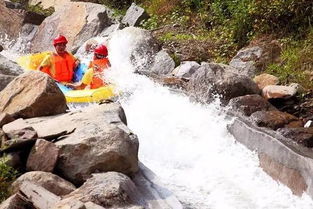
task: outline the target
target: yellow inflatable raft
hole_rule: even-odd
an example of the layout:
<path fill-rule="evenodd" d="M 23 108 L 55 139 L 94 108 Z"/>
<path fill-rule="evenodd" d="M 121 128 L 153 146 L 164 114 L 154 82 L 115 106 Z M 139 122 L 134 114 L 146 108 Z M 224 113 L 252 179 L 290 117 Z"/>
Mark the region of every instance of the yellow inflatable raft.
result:
<path fill-rule="evenodd" d="M 80 103 L 99 102 L 103 100 L 109 99 L 115 96 L 114 89 L 113 85 L 109 85 L 101 87 L 96 89 L 82 90 L 73 90 L 59 83 L 56 83 L 61 90 L 65 96 L 67 103 Z M 37 70 L 43 60 L 48 54 L 53 52 L 44 52 L 22 56 L 17 59 L 17 63 L 25 70 Z M 76 82 L 80 81 L 87 67 L 86 65 L 80 64 L 76 70 L 74 76 L 73 81 Z"/>

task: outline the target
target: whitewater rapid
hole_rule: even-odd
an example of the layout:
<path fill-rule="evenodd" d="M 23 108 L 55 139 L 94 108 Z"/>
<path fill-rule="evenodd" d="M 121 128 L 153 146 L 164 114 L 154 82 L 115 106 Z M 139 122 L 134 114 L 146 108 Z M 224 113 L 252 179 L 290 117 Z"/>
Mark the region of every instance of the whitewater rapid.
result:
<path fill-rule="evenodd" d="M 313 201 L 306 193 L 300 197 L 294 196 L 289 188 L 275 181 L 261 170 L 259 166 L 257 154 L 251 151 L 236 141 L 227 131 L 226 125 L 231 122 L 217 101 L 209 105 L 202 105 L 190 102 L 186 96 L 173 92 L 169 89 L 153 82 L 146 77 L 133 73 L 134 69 L 128 58 L 133 44 L 133 37 L 116 34 L 109 42 L 109 58 L 113 67 L 106 74 L 107 79 L 116 85 L 117 91 L 124 92 L 119 100 L 126 113 L 129 128 L 139 137 L 139 160 L 154 172 L 165 187 L 173 192 L 186 209 L 309 209 L 313 208 Z M 1 54 L 10 57 L 15 57 L 12 51 L 5 51 Z"/>
<path fill-rule="evenodd" d="M 111 79 L 126 96 L 121 98 L 120 101 L 126 113 L 128 125 L 133 132 L 139 136 L 139 159 L 158 176 L 167 189 L 171 190 L 182 203 L 185 208 L 198 209 L 313 209 L 313 201 L 306 193 L 301 197 L 294 196 L 289 188 L 275 181 L 260 169 L 257 153 L 251 151 L 236 141 L 228 132 L 226 126 L 232 121 L 225 114 L 218 101 L 208 105 L 202 105 L 190 102 L 186 96 L 178 94 L 165 87 L 158 85 L 144 76 L 133 74 L 134 69 L 126 58 L 134 41 L 132 36 L 127 37 L 117 34 L 109 42 L 110 59 L 113 67 L 106 76 Z"/>

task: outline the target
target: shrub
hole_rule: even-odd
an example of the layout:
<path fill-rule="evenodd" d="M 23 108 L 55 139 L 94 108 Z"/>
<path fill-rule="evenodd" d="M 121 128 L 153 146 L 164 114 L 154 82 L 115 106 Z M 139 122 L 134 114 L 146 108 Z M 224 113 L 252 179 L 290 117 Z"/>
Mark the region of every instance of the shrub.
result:
<path fill-rule="evenodd" d="M 15 169 L 11 167 L 6 164 L 7 160 L 7 158 L 6 157 L 2 157 L 1 159 L 0 157 L 0 202 L 4 201 L 4 200 L 10 196 L 9 187 L 16 178 L 18 174 L 18 173 Z"/>

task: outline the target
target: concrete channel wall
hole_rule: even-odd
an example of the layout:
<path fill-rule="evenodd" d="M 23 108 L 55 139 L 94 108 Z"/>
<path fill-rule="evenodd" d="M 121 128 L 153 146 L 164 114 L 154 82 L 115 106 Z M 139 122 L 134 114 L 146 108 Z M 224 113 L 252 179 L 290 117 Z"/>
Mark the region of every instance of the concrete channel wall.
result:
<path fill-rule="evenodd" d="M 265 128 L 256 127 L 244 118 L 237 117 L 228 127 L 229 132 L 234 136 L 236 140 L 243 144 L 251 150 L 256 150 L 258 154 L 261 166 L 265 172 L 269 174 L 272 178 L 281 182 L 289 187 L 295 195 L 301 195 L 304 191 L 313 198 L 313 150 L 301 146 L 273 131 Z"/>

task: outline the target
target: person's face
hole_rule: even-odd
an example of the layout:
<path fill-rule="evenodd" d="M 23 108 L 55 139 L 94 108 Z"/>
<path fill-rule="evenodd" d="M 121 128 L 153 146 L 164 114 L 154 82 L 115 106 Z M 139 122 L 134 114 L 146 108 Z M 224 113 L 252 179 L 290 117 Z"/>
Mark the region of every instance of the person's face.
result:
<path fill-rule="evenodd" d="M 104 57 L 107 57 L 101 54 L 95 53 L 94 56 L 94 60 L 106 58 Z"/>
<path fill-rule="evenodd" d="M 66 45 L 65 43 L 58 43 L 60 44 L 56 44 L 55 47 L 57 53 L 61 55 L 65 53 Z"/>

